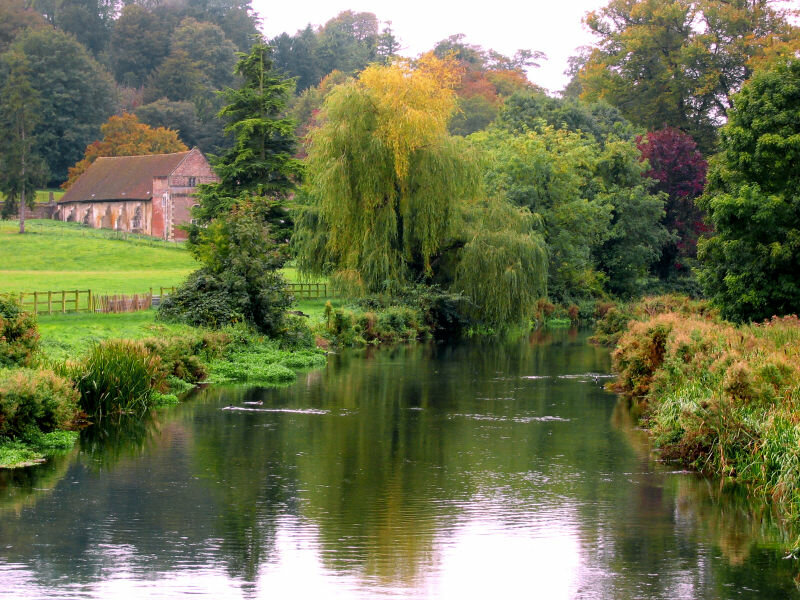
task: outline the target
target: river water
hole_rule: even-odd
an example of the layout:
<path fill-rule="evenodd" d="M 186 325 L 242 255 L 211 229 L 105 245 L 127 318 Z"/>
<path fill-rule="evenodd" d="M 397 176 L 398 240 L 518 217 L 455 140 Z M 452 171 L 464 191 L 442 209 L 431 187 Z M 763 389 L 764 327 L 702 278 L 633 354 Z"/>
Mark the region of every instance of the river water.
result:
<path fill-rule="evenodd" d="M 214 387 L 199 391 L 179 407 L 159 411 L 144 423 L 132 420 L 90 428 L 73 452 L 34 469 L 0 472 L 0 598 L 7 598 L 270 598 L 604 598 L 800 598 L 795 582 L 799 564 L 783 550 L 791 538 L 763 503 L 748 500 L 746 494 L 654 461 L 643 433 L 634 428 L 622 402 L 603 389 L 611 366 L 607 350 L 588 346 L 582 333 L 538 333 L 516 341 L 404 347 L 348 352 L 332 356 L 328 368 L 301 375 L 296 384 L 283 388 Z"/>

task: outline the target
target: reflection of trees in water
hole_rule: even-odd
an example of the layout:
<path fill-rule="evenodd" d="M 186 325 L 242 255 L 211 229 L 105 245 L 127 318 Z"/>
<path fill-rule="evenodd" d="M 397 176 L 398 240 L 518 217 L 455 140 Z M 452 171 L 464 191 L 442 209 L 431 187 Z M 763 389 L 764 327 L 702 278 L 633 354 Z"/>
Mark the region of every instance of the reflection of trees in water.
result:
<path fill-rule="evenodd" d="M 635 453 L 639 465 L 638 474 L 631 473 L 637 500 L 620 513 L 627 516 L 619 523 L 609 523 L 615 530 L 613 553 L 618 560 L 611 563 L 615 569 L 635 567 L 639 571 L 664 573 L 677 556 L 684 562 L 694 596 L 727 597 L 732 583 L 760 581 L 762 597 L 787 597 L 796 592 L 792 579 L 798 576 L 799 566 L 797 560 L 784 560 L 787 550 L 796 544 L 798 530 L 779 518 L 767 499 L 749 494 L 744 487 L 686 472 L 677 464 L 653 464 L 656 459 L 649 434 L 638 426 L 635 406 L 627 399 L 619 397 L 611 419 L 614 429 L 623 435 Z M 674 579 L 661 576 L 657 586 L 666 593 L 688 583 L 684 574 Z M 647 535 L 642 534 L 642 528 L 647 528 Z"/>
<path fill-rule="evenodd" d="M 515 342 L 479 341 L 461 345 L 418 345 L 332 355 L 329 368 L 302 375 L 296 385 L 280 389 L 214 387 L 199 391 L 187 402 L 139 425 L 129 422 L 82 437 L 82 458 L 71 466 L 54 492 L 0 522 L 0 538 L 12 546 L 2 557 L 31 565 L 44 582 L 67 576 L 73 582 L 93 582 L 114 569 L 115 554 L 97 551 L 101 543 L 125 549 L 125 564 L 136 573 L 170 572 L 193 565 L 220 567 L 248 593 L 255 593 L 265 566 L 277 559 L 276 538 L 286 522 L 302 525 L 327 569 L 362 576 L 386 585 L 412 586 L 438 558 L 439 545 L 471 519 L 485 519 L 500 527 L 529 528 L 531 515 L 552 517 L 552 527 L 564 524 L 579 532 L 583 563 L 612 576 L 586 585 L 604 597 L 624 597 L 651 573 L 661 573 L 647 593 L 664 598 L 685 584 L 699 596 L 712 596 L 743 573 L 754 580 L 752 557 L 771 565 L 781 554 L 771 551 L 772 524 L 758 535 L 758 517 L 742 523 L 747 507 L 689 486 L 694 479 L 653 470 L 647 442 L 611 396 L 592 380 L 558 379 L 558 375 L 608 371 L 607 351 L 583 345 L 582 337 L 560 332 L 536 334 Z M 267 409 L 317 409 L 318 413 L 222 411 L 227 404 Z M 713 538 L 733 560 L 719 561 L 704 540 Z M 780 595 L 786 588 L 772 580 L 763 589 Z M 778 574 L 790 567 L 775 563 Z"/>

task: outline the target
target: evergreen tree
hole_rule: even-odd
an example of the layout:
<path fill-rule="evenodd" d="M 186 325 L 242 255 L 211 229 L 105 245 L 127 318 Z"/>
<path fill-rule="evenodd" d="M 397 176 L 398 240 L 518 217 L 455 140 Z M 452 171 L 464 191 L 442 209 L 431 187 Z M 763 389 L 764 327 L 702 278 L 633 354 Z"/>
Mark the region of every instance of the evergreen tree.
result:
<path fill-rule="evenodd" d="M 294 188 L 295 182 L 300 173 L 300 162 L 294 157 L 296 141 L 294 120 L 283 117 L 292 89 L 292 82 L 273 69 L 270 58 L 271 48 L 265 44 L 260 43 L 253 46 L 249 54 L 240 54 L 240 59 L 236 66 L 236 73 L 243 79 L 239 89 L 228 88 L 222 93 L 226 103 L 219 115 L 226 123 L 226 130 L 234 139 L 233 147 L 215 160 L 214 167 L 220 179 L 219 183 L 202 186 L 199 192 L 200 204 L 196 216 L 202 222 L 207 223 L 230 210 L 240 199 L 256 196 L 267 197 L 274 206 L 269 219 L 273 227 L 273 236 L 279 240 L 288 240 L 291 229 L 289 218 L 283 207 L 285 195 Z"/>
<path fill-rule="evenodd" d="M 18 51 L 11 51 L 2 57 L 8 72 L 0 96 L 0 190 L 5 197 L 4 213 L 9 214 L 17 205 L 19 209 L 20 233 L 25 233 L 25 206 L 33 206 L 36 188 L 44 182 L 46 170 L 43 161 L 34 152 L 34 140 L 33 132 L 38 120 L 38 106 L 39 96 L 29 80 L 29 67 L 24 55 Z"/>

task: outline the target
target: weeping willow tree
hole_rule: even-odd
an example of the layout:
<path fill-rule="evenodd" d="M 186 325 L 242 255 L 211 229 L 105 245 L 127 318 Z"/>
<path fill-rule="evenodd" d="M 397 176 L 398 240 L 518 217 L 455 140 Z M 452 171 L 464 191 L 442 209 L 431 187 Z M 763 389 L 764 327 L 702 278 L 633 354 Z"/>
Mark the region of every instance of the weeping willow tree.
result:
<path fill-rule="evenodd" d="M 479 159 L 467 140 L 449 135 L 446 126 L 455 109 L 454 87 L 461 76 L 453 62 L 425 55 L 415 63 L 403 61 L 387 66 L 370 66 L 357 79 L 336 87 L 325 100 L 320 127 L 311 133 L 308 151 L 306 184 L 298 198 L 300 206 L 293 243 L 301 273 L 328 275 L 339 287 L 352 294 L 397 292 L 411 283 L 436 283 L 469 298 L 474 309 L 473 317 L 495 326 L 527 319 L 537 299 L 546 293 L 547 253 L 543 240 L 534 231 L 534 216 L 526 209 L 519 209 L 504 201 L 477 201 L 481 191 Z"/>
<path fill-rule="evenodd" d="M 522 322 L 528 319 L 537 300 L 547 294 L 548 252 L 541 235 L 535 230 L 540 226 L 537 217 L 526 208 L 517 208 L 502 200 L 493 200 L 479 205 L 471 210 L 467 218 L 466 241 L 460 253 L 452 289 L 459 291 L 472 300 L 476 318 L 493 326 Z"/>
<path fill-rule="evenodd" d="M 338 283 L 369 293 L 391 291 L 396 286 L 432 277 L 432 261 L 452 234 L 453 213 L 462 199 L 474 197 L 478 188 L 477 168 L 464 141 L 447 134 L 447 122 L 455 107 L 454 89 L 460 75 L 452 62 L 426 55 L 415 64 L 405 61 L 388 66 L 370 66 L 357 79 L 335 88 L 325 101 L 321 127 L 312 132 L 307 161 L 308 203 L 301 215 L 295 243 L 299 253 L 299 265 L 302 271 L 316 273 L 328 271 Z"/>

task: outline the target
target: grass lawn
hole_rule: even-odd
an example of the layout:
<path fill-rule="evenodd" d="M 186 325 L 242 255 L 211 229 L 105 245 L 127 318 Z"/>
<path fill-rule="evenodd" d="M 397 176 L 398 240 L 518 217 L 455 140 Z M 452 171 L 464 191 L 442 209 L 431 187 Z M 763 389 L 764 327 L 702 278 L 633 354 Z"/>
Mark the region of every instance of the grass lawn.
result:
<path fill-rule="evenodd" d="M 26 235 L 18 235 L 18 221 L 0 221 L 0 292 L 22 292 L 90 289 L 95 293 L 143 293 L 153 288 L 179 285 L 199 265 L 181 244 L 107 230 L 93 229 L 78 224 L 47 220 L 31 220 L 26 222 Z M 283 270 L 289 282 L 300 280 L 295 268 L 288 267 Z"/>
<path fill-rule="evenodd" d="M 156 310 L 147 310 L 138 312 L 117 314 L 83 313 L 40 315 L 38 319 L 42 348 L 48 357 L 54 359 L 77 358 L 94 343 L 104 339 L 115 338 L 133 339 L 182 333 L 190 331 L 191 327 L 183 325 L 167 324 L 155 321 Z"/>
<path fill-rule="evenodd" d="M 65 194 L 65 190 L 58 188 L 54 188 L 52 189 L 37 190 L 35 200 L 36 203 L 45 203 L 49 202 L 49 192 L 53 191 L 54 199 L 56 202 Z M 0 201 L 4 201 L 4 197 L 2 193 L 0 193 Z"/>
<path fill-rule="evenodd" d="M 148 337 L 181 334 L 192 330 L 190 326 L 164 323 L 155 320 L 156 310 L 146 310 L 133 313 L 112 314 L 92 313 L 74 313 L 46 315 L 39 315 L 38 322 L 42 348 L 47 356 L 52 359 L 78 358 L 92 344 L 101 340 L 110 338 L 139 339 Z M 293 308 L 309 315 L 309 324 L 322 321 L 326 300 L 321 299 L 299 301 Z M 331 300 L 333 306 L 341 306 L 342 300 Z"/>

